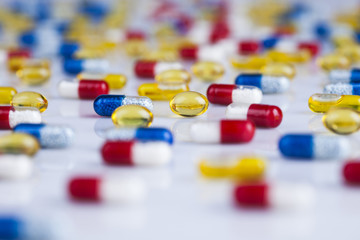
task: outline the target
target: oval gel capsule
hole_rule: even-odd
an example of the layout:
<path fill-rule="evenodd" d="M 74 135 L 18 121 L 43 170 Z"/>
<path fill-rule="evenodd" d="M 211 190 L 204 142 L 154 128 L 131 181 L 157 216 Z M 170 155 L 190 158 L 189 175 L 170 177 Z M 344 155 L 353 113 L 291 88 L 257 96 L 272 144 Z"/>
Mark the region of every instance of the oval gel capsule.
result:
<path fill-rule="evenodd" d="M 208 102 L 207 98 L 203 95 L 197 92 L 191 91 L 186 91 L 188 92 L 183 92 L 176 95 L 172 99 L 169 104 L 172 111 L 178 115 L 186 117 L 191 117 L 198 116 L 203 114 L 207 111 L 208 107 Z"/>
<path fill-rule="evenodd" d="M 19 107 L 15 108 L 10 106 L 0 106 L 0 129 L 10 129 L 14 128 L 17 124 L 24 123 L 41 123 L 41 114 L 39 110 L 35 108 Z"/>
<path fill-rule="evenodd" d="M 353 84 L 339 83 L 337 84 L 329 84 L 324 87 L 324 93 L 330 94 L 347 95 L 360 95 L 360 84 Z"/>
<path fill-rule="evenodd" d="M 37 139 L 31 135 L 22 133 L 14 133 L 6 135 L 0 137 L 0 154 L 20 154 L 25 155 L 32 156 L 36 154 L 40 148 L 40 147 L 39 143 Z"/>
<path fill-rule="evenodd" d="M 29 156 L 23 155 L 18 155 L 6 154 L 4 155 L 0 155 L 0 179 L 24 179 L 30 177 L 32 173 L 33 167 L 33 163 Z"/>
<path fill-rule="evenodd" d="M 104 81 L 90 80 L 85 80 L 77 82 L 67 81 L 61 81 L 59 85 L 58 86 L 58 90 L 61 97 L 68 98 L 91 99 L 94 99 L 100 95 L 107 94 L 109 93 L 109 88 L 108 84 Z"/>
<path fill-rule="evenodd" d="M 183 83 L 169 83 L 165 84 L 161 83 L 144 83 L 146 84 L 141 84 L 138 88 L 138 94 L 141 96 L 145 96 L 151 99 L 152 100 L 164 101 L 168 101 L 172 99 L 176 94 L 181 93 L 187 91 L 189 91 L 189 87 L 187 84 Z"/>
<path fill-rule="evenodd" d="M 199 79 L 205 82 L 214 82 L 224 76 L 225 70 L 222 64 L 216 62 L 204 61 L 200 61 L 191 66 L 191 70 L 194 75 Z"/>
<path fill-rule="evenodd" d="M 240 74 L 235 80 L 235 84 L 240 85 L 246 85 L 255 86 L 261 89 L 263 93 L 267 94 L 278 93 L 282 93 L 288 90 L 290 86 L 290 82 L 288 78 L 284 76 L 270 76 L 259 74 Z"/>
<path fill-rule="evenodd" d="M 173 142 L 173 137 L 172 132 L 165 128 L 141 128 L 143 127 L 137 128 L 127 128 L 121 127 L 123 128 L 114 128 L 107 131 L 106 130 L 105 137 L 107 140 L 116 141 L 116 140 L 127 141 L 135 139 L 141 142 L 156 141 L 162 141 L 167 142 L 170 144 L 174 143 Z"/>
<path fill-rule="evenodd" d="M 232 84 L 211 84 L 207 90 L 207 97 L 210 102 L 215 104 L 228 105 L 232 103 L 260 103 L 263 95 L 261 90 L 257 87 L 253 86 L 239 86 Z"/>
<path fill-rule="evenodd" d="M 332 132 L 338 134 L 342 134 L 344 135 L 351 134 L 358 131 L 360 128 L 360 117 L 359 113 L 354 110 L 350 108 L 342 108 L 336 107 L 331 109 L 323 116 L 322 120 L 325 127 Z"/>
<path fill-rule="evenodd" d="M 41 113 L 45 111 L 46 110 L 48 106 L 48 102 L 46 98 L 46 97 L 39 93 L 35 92 L 25 91 L 27 92 L 21 92 L 14 95 L 13 99 L 12 99 L 10 104 L 14 107 L 29 107 L 38 109 Z"/>
<path fill-rule="evenodd" d="M 103 59 L 65 59 L 63 67 L 65 72 L 69 73 L 70 74 L 78 74 L 81 72 L 103 73 L 106 73 L 109 69 L 109 63 L 107 60 Z"/>
<path fill-rule="evenodd" d="M 135 75 L 140 78 L 153 78 L 157 75 L 164 71 L 169 70 L 180 70 L 184 69 L 184 68 L 181 63 L 177 62 L 166 62 L 146 61 L 140 60 L 135 63 L 134 68 Z"/>

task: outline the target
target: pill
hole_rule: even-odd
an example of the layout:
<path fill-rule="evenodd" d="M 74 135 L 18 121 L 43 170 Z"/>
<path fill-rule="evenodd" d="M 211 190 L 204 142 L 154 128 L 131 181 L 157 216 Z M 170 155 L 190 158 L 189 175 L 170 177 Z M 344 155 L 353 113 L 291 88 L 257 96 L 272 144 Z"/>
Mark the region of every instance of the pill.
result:
<path fill-rule="evenodd" d="M 280 38 L 279 36 L 272 36 L 268 37 L 262 40 L 262 47 L 265 49 L 271 49 L 275 47 L 278 42 Z"/>
<path fill-rule="evenodd" d="M 354 95 L 348 95 L 328 94 L 314 94 L 309 98 L 308 102 L 309 108 L 314 112 L 326 112 L 331 108 L 335 106 L 352 108 L 358 111 L 360 110 L 360 96 Z"/>
<path fill-rule="evenodd" d="M 359 113 L 354 110 L 350 108 L 343 108 L 335 107 L 337 108 L 332 108 L 323 116 L 322 120 L 325 127 L 332 132 L 338 134 L 342 134 L 344 135 L 353 133 L 359 130 L 360 128 L 360 117 Z"/>
<path fill-rule="evenodd" d="M 175 95 L 182 92 L 189 91 L 189 87 L 186 83 L 182 83 L 169 82 L 165 84 L 163 83 L 149 83 L 141 84 L 138 88 L 138 92 L 139 96 L 144 96 L 150 98 L 151 100 L 168 101 L 172 99 Z"/>
<path fill-rule="evenodd" d="M 316 56 L 320 51 L 320 46 L 319 42 L 313 41 L 301 41 L 303 42 L 299 42 L 297 47 L 299 51 L 300 50 L 306 50 L 310 53 L 312 57 Z"/>
<path fill-rule="evenodd" d="M 342 171 L 343 179 L 344 179 L 346 183 L 353 184 L 360 184 L 360 161 L 357 160 L 359 159 L 356 159 L 348 161 L 344 164 Z"/>
<path fill-rule="evenodd" d="M 286 157 L 292 158 L 313 159 L 335 159 L 347 157 L 350 151 L 350 144 L 347 139 L 337 136 L 314 134 L 287 134 L 282 136 L 279 142 L 279 149 L 282 154 Z"/>
<path fill-rule="evenodd" d="M 25 92 L 21 92 L 14 95 L 10 103 L 13 107 L 27 107 L 34 108 L 38 109 L 41 113 L 45 111 L 46 110 L 48 106 L 48 102 L 46 98 L 41 94 L 36 92 L 26 91 Z"/>
<path fill-rule="evenodd" d="M 231 103 L 226 109 L 226 119 L 238 119 L 245 120 L 247 119 L 252 121 L 258 127 L 270 128 L 274 128 L 280 125 L 283 117 L 282 110 L 278 107 L 273 105 L 257 104 Z"/>
<path fill-rule="evenodd" d="M 173 143 L 173 137 L 172 133 L 168 129 L 155 127 L 147 128 L 139 127 L 141 128 L 127 128 L 123 127 L 121 128 L 114 128 L 110 129 L 105 133 L 105 137 L 107 140 L 114 141 L 118 140 L 125 141 L 133 140 L 134 139 L 141 142 L 156 141 L 163 141 L 168 143 L 171 144 Z"/>
<path fill-rule="evenodd" d="M 222 64 L 216 62 L 206 61 L 200 61 L 191 66 L 191 70 L 194 75 L 199 79 L 205 82 L 212 82 L 217 80 L 224 76 L 225 70 Z"/>
<path fill-rule="evenodd" d="M 13 97 L 17 92 L 15 88 L 11 87 L 0 87 L 0 104 L 9 105 Z"/>
<path fill-rule="evenodd" d="M 335 69 L 330 71 L 329 75 L 329 79 L 331 83 L 360 83 L 360 69 L 356 68 L 354 68 L 349 70 L 345 69 Z"/>
<path fill-rule="evenodd" d="M 241 74 L 237 76 L 235 80 L 235 84 L 240 85 L 246 85 L 255 86 L 261 89 L 264 94 L 282 93 L 288 90 L 290 86 L 290 81 L 287 77 L 283 76 L 272 76 L 260 74 Z"/>
<path fill-rule="evenodd" d="M 10 50 L 8 53 L 7 62 L 8 69 L 13 72 L 15 72 L 20 69 L 24 62 L 32 56 L 32 54 L 30 50 L 29 49 L 21 48 L 19 49 Z"/>
<path fill-rule="evenodd" d="M 66 58 L 70 58 L 74 55 L 76 51 L 80 49 L 80 44 L 75 42 L 65 42 L 61 44 L 59 48 L 59 54 L 64 57 Z"/>
<path fill-rule="evenodd" d="M 349 45 L 343 46 L 337 49 L 336 52 L 347 57 L 352 63 L 355 63 L 360 61 L 360 46 L 353 44 Z"/>
<path fill-rule="evenodd" d="M 261 43 L 255 40 L 243 40 L 238 43 L 238 53 L 244 55 L 249 55 L 258 53 L 261 49 Z"/>
<path fill-rule="evenodd" d="M 132 203 L 141 200 L 145 197 L 145 186 L 143 182 L 136 178 L 117 178 L 94 176 L 77 176 L 70 179 L 68 183 L 68 193 L 69 197 L 75 200 L 80 201 L 91 201 L 114 204 L 119 203 Z"/>
<path fill-rule="evenodd" d="M 29 156 L 23 155 L 2 154 L 1 156 L 0 154 L 0 179 L 24 179 L 30 177 L 32 173 L 33 167 L 33 163 Z"/>
<path fill-rule="evenodd" d="M 342 83 L 339 83 L 335 84 L 329 84 L 325 86 L 323 92 L 329 94 L 348 95 L 360 95 L 360 84 L 352 84 Z"/>
<path fill-rule="evenodd" d="M 250 56 L 234 58 L 231 59 L 231 63 L 234 68 L 242 70 L 260 70 L 260 69 L 268 64 L 272 63 L 272 61 L 269 57 L 265 56 L 261 56 L 253 55 L 254 56 Z"/>
<path fill-rule="evenodd" d="M 96 113 L 101 116 L 111 116 L 115 109 L 121 106 L 130 105 L 137 105 L 142 106 L 146 108 L 150 111 L 154 110 L 153 109 L 153 104 L 151 100 L 147 97 L 128 96 L 124 95 L 99 95 L 94 101 L 94 102 L 93 106 Z"/>
<path fill-rule="evenodd" d="M 224 49 L 212 45 L 206 46 L 208 45 L 201 46 L 193 45 L 191 46 L 185 46 L 179 49 L 179 53 L 180 57 L 184 60 L 190 60 L 207 61 L 223 59 L 224 55 Z"/>
<path fill-rule="evenodd" d="M 66 73 L 73 74 L 78 74 L 81 72 L 106 73 L 109 69 L 109 63 L 107 60 L 103 59 L 68 59 L 64 60 L 63 68 Z"/>
<path fill-rule="evenodd" d="M 291 63 L 304 63 L 310 60 L 311 58 L 311 54 L 306 50 L 302 50 L 294 52 L 284 52 L 275 50 L 271 50 L 267 52 L 267 56 L 276 62 Z"/>
<path fill-rule="evenodd" d="M 26 61 L 21 65 L 20 69 L 16 71 L 16 76 L 20 79 L 22 83 L 24 83 L 28 85 L 39 85 L 43 84 L 48 81 L 51 75 L 50 65 L 49 61 L 45 60 L 37 59 L 31 59 L 30 61 Z"/>
<path fill-rule="evenodd" d="M 317 60 L 317 64 L 325 71 L 330 71 L 336 69 L 350 69 L 351 63 L 351 61 L 346 56 L 339 54 L 329 54 L 318 58 Z"/>
<path fill-rule="evenodd" d="M 191 79 L 191 75 L 185 70 L 179 69 L 174 69 L 170 70 L 166 70 L 162 72 L 161 72 L 155 76 L 155 80 L 159 83 L 171 83 L 173 82 L 174 84 L 179 83 L 186 83 L 186 84 L 190 83 Z"/>
<path fill-rule="evenodd" d="M 126 84 L 127 80 L 126 76 L 122 74 L 102 74 L 84 73 L 79 73 L 76 78 L 79 80 L 104 80 L 108 84 L 110 89 L 119 89 L 123 88 Z"/>
<path fill-rule="evenodd" d="M 58 89 L 60 97 L 69 98 L 90 99 L 94 99 L 100 95 L 107 94 L 109 93 L 109 88 L 108 84 L 104 81 L 100 80 L 84 80 L 77 82 L 79 81 L 64 81 L 66 80 L 59 82 Z"/>
<path fill-rule="evenodd" d="M 295 68 L 292 64 L 286 63 L 271 63 L 267 64 L 260 69 L 260 73 L 264 74 L 262 75 L 279 76 L 284 76 L 290 79 L 290 80 L 294 78 L 296 74 L 296 72 Z"/>
<path fill-rule="evenodd" d="M 217 21 L 213 23 L 210 33 L 209 38 L 210 43 L 214 44 L 215 43 L 219 42 L 220 40 L 228 38 L 230 34 L 230 29 L 228 24 L 226 20 L 220 19 L 222 20 L 217 20 Z"/>
<path fill-rule="evenodd" d="M 127 55 L 131 57 L 137 57 L 141 56 L 148 51 L 148 47 L 146 41 L 139 39 L 132 39 L 130 40 L 125 42 L 124 44 L 125 44 L 124 48 Z"/>
<path fill-rule="evenodd" d="M 71 144 L 73 140 L 74 134 L 73 130 L 69 127 L 57 125 L 35 124 L 29 124 L 18 124 L 13 130 L 14 132 L 19 133 L 24 133 L 29 134 L 35 137 L 39 142 L 42 148 L 63 148 L 67 147 Z"/>
<path fill-rule="evenodd" d="M 111 118 L 115 126 L 122 127 L 148 127 L 152 124 L 153 118 L 153 114 L 151 111 L 144 107 L 139 105 L 125 105 L 119 107 L 115 109 L 111 116 Z"/>
<path fill-rule="evenodd" d="M 158 74 L 164 71 L 169 70 L 180 70 L 184 69 L 184 68 L 181 63 L 177 62 L 167 62 L 147 61 L 140 60 L 135 63 L 134 68 L 134 72 L 137 77 L 142 78 L 153 78 Z"/>
<path fill-rule="evenodd" d="M 14 133 L 10 134 L 4 135 L 0 137 L 0 154 L 18 154 L 31 156 L 35 155 L 38 151 L 40 147 L 39 143 L 37 139 L 31 135 L 23 133 Z"/>
<path fill-rule="evenodd" d="M 41 115 L 39 110 L 35 108 L 18 107 L 16 108 L 9 106 L 0 106 L 0 129 L 10 129 L 14 128 L 17 124 L 24 123 L 40 123 L 41 121 Z"/>
<path fill-rule="evenodd" d="M 168 143 L 159 141 L 151 142 L 124 141 L 123 141 L 106 141 L 101 150 L 102 157 L 104 162 L 108 164 L 117 165 L 131 165 L 148 166 L 159 166 L 167 164 L 170 162 L 172 155 L 171 147 Z"/>
<path fill-rule="evenodd" d="M 232 103 L 260 103 L 263 95 L 261 90 L 255 86 L 243 86 L 231 84 L 211 84 L 207 90 L 207 97 L 210 102 L 215 104 L 228 105 Z"/>
<path fill-rule="evenodd" d="M 209 105 L 207 98 L 203 95 L 197 92 L 191 91 L 186 91 L 188 92 L 183 92 L 176 95 L 172 99 L 169 104 L 171 109 L 175 114 L 186 117 L 192 117 L 201 115 L 206 112 L 208 108 L 208 103 Z"/>

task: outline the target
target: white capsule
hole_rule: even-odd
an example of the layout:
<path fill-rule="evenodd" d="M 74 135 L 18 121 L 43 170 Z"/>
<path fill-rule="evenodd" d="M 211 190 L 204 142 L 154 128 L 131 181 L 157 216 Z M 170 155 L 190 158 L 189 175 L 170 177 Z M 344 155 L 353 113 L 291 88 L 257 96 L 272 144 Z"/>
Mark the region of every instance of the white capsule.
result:
<path fill-rule="evenodd" d="M 0 155 L 0 179 L 21 179 L 28 178 L 32 173 L 33 168 L 33 164 L 31 160 L 28 156 L 24 155 Z"/>

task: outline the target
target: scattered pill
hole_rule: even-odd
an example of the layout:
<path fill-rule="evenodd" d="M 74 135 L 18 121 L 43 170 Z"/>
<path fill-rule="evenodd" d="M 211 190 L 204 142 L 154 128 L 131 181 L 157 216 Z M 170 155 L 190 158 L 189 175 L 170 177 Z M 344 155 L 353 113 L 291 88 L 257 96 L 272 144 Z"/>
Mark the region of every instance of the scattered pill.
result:
<path fill-rule="evenodd" d="M 10 106 L 0 106 L 0 129 L 10 129 L 14 128 L 17 124 L 24 123 L 41 123 L 41 114 L 39 110 L 35 108 L 19 107 L 15 108 Z"/>
<path fill-rule="evenodd" d="M 26 91 L 27 92 L 21 92 L 14 95 L 12 99 L 10 104 L 14 107 L 29 107 L 38 109 L 41 113 L 45 111 L 47 109 L 48 105 L 48 101 L 44 96 L 39 93 Z"/>
<path fill-rule="evenodd" d="M 118 140 L 125 141 L 133 140 L 134 139 L 141 142 L 154 141 L 163 141 L 168 143 L 171 144 L 173 143 L 173 137 L 172 132 L 165 128 L 155 128 L 157 127 L 145 128 L 142 127 L 138 128 L 127 128 L 123 127 L 121 128 L 113 128 L 105 132 L 105 137 L 107 140 L 114 141 Z"/>
<path fill-rule="evenodd" d="M 183 68 L 182 64 L 178 62 L 166 62 L 148 61 L 144 61 L 140 60 L 135 63 L 134 68 L 135 75 L 140 78 L 153 78 L 157 75 L 164 71 L 169 70 L 182 70 Z"/>
<path fill-rule="evenodd" d="M 290 82 L 288 78 L 284 76 L 271 76 L 259 74 L 241 74 L 235 78 L 235 84 L 240 85 L 246 85 L 255 86 L 261 89 L 264 94 L 282 93 L 288 90 L 290 86 Z"/>
<path fill-rule="evenodd" d="M 358 111 L 360 110 L 360 96 L 354 95 L 344 95 L 332 94 L 328 94 L 324 93 L 326 94 L 314 94 L 309 98 L 308 103 L 310 109 L 314 112 L 320 112 L 318 113 L 326 112 L 331 108 L 335 106 L 340 107 L 345 107 L 352 108 Z"/>
<path fill-rule="evenodd" d="M 94 99 L 100 95 L 107 94 L 109 93 L 109 88 L 108 84 L 104 81 L 100 80 L 83 80 L 81 81 L 61 81 L 58 86 L 58 90 L 61 97 L 68 98 L 90 99 Z"/>
<path fill-rule="evenodd" d="M 207 90 L 207 97 L 210 102 L 215 104 L 228 105 L 232 103 L 260 103 L 263 95 L 261 90 L 255 86 L 243 86 L 231 84 L 211 84 Z"/>
<path fill-rule="evenodd" d="M 359 113 L 354 110 L 350 108 L 332 108 L 324 115 L 322 120 L 324 124 L 324 126 L 332 132 L 338 134 L 342 134 L 344 135 L 353 133 L 359 130 L 360 128 L 360 117 Z"/>
<path fill-rule="evenodd" d="M 39 143 L 37 139 L 31 135 L 23 133 L 11 133 L 13 134 L 4 135 L 0 137 L 0 153 L 3 154 L 16 154 L 32 156 L 36 154 L 40 148 L 40 147 Z"/>
<path fill-rule="evenodd" d="M 192 117 L 201 115 L 207 111 L 208 106 L 208 102 L 207 98 L 203 95 L 197 92 L 191 91 L 186 91 L 188 92 L 183 92 L 176 95 L 173 98 L 170 102 L 170 109 L 175 113 L 178 115 L 186 117 Z"/>
<path fill-rule="evenodd" d="M 148 127 L 152 124 L 153 118 L 153 114 L 151 111 L 144 107 L 139 105 L 125 105 L 119 107 L 115 109 L 111 116 L 111 118 L 115 126 L 122 127 Z"/>

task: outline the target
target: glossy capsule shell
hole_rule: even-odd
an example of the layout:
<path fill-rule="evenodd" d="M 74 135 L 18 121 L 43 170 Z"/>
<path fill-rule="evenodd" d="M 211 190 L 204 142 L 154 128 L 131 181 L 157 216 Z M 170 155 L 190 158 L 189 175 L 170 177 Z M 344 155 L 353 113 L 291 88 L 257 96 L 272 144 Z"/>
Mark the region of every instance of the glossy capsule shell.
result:
<path fill-rule="evenodd" d="M 216 62 L 204 61 L 199 61 L 192 65 L 191 70 L 194 75 L 199 79 L 205 82 L 212 82 L 217 80 L 223 77 L 225 70 L 222 64 Z"/>
<path fill-rule="evenodd" d="M 190 83 L 191 79 L 191 75 L 185 70 L 175 69 L 171 69 L 173 70 L 166 70 L 162 72 L 161 72 L 155 76 L 155 80 L 159 83 L 161 84 L 162 83 L 183 83 L 187 84 Z"/>
<path fill-rule="evenodd" d="M 28 49 L 15 49 L 8 52 L 7 60 L 7 64 L 10 71 L 15 72 L 21 68 L 21 67 L 27 59 L 31 58 L 32 54 L 30 50 Z"/>
<path fill-rule="evenodd" d="M 96 99 L 99 95 L 108 94 L 109 92 L 109 88 L 108 84 L 104 81 L 100 80 L 83 80 L 79 82 L 77 81 L 61 81 L 58 86 L 59 95 L 62 97 L 67 98 L 92 99 Z"/>
<path fill-rule="evenodd" d="M 75 42 L 64 42 L 60 45 L 59 49 L 59 53 L 61 56 L 66 58 L 70 58 L 74 55 L 76 51 L 80 49 L 80 44 Z"/>
<path fill-rule="evenodd" d="M 106 82 L 109 86 L 110 89 L 121 89 L 125 86 L 127 82 L 127 78 L 125 75 L 121 74 L 105 74 L 107 75 L 101 74 L 83 73 L 79 73 L 76 78 L 80 80 L 80 81 L 85 80 L 102 80 Z"/>
<path fill-rule="evenodd" d="M 207 97 L 209 101 L 214 104 L 227 105 L 234 103 L 260 103 L 263 95 L 261 90 L 255 86 L 243 86 L 232 84 L 211 84 L 207 90 Z"/>
<path fill-rule="evenodd" d="M 164 71 L 169 70 L 180 70 L 184 69 L 184 68 L 181 63 L 177 62 L 162 62 L 152 61 L 140 60 L 136 62 L 135 63 L 134 68 L 134 72 L 137 77 L 142 78 L 153 78 L 157 75 Z"/>
<path fill-rule="evenodd" d="M 292 79 L 295 77 L 296 73 L 295 67 L 293 65 L 286 63 L 271 63 L 264 66 L 260 69 L 260 73 L 264 74 L 262 75 L 277 76 L 284 76 L 290 79 Z"/>
<path fill-rule="evenodd" d="M 25 91 L 27 92 L 21 92 L 16 94 L 12 99 L 10 104 L 14 107 L 29 107 L 38 109 L 41 113 L 45 111 L 46 110 L 48 106 L 48 102 L 46 98 L 42 94 L 35 92 Z"/>
<path fill-rule="evenodd" d="M 351 61 L 346 56 L 339 54 L 330 54 L 321 57 L 317 59 L 317 63 L 322 69 L 326 71 L 330 71 L 336 69 L 349 69 L 351 65 Z"/>
<path fill-rule="evenodd" d="M 259 53 L 261 49 L 261 45 L 259 41 L 253 40 L 243 40 L 238 43 L 238 53 L 244 55 L 249 55 Z"/>
<path fill-rule="evenodd" d="M 270 203 L 269 194 L 269 188 L 268 184 L 264 183 L 260 183 L 256 184 L 243 184 L 235 186 L 234 191 L 234 197 L 236 204 L 237 204 L 244 207 L 269 207 Z"/>
<path fill-rule="evenodd" d="M 17 92 L 17 90 L 15 88 L 11 87 L 0 87 L 0 104 L 9 105 L 13 97 Z"/>
<path fill-rule="evenodd" d="M 37 139 L 31 135 L 23 133 L 14 133 L 6 135 L 0 137 L 0 154 L 20 154 L 25 155 L 32 156 L 36 154 L 40 148 L 40 147 L 39 143 Z"/>
<path fill-rule="evenodd" d="M 7 179 L 16 180 L 29 178 L 31 176 L 33 169 L 33 164 L 32 160 L 29 156 L 25 155 L 1 154 L 3 155 L 0 155 L 0 179 Z"/>
<path fill-rule="evenodd" d="M 337 136 L 326 135 L 306 134 L 289 134 L 282 136 L 279 142 L 279 149 L 283 156 L 290 158 L 309 159 L 307 160 L 316 159 L 334 159 L 343 158 L 348 156 L 350 152 L 350 144 L 347 139 Z"/>
<path fill-rule="evenodd" d="M 104 162 L 108 164 L 115 165 L 125 165 L 132 166 L 136 165 L 143 166 L 159 166 L 167 164 L 170 162 L 172 154 L 171 147 L 168 143 L 159 141 L 151 142 L 125 141 L 106 141 L 101 150 L 102 157 Z"/>
<path fill-rule="evenodd" d="M 171 109 L 175 114 L 186 117 L 192 117 L 201 115 L 207 111 L 209 102 L 205 96 L 197 92 L 191 91 L 186 91 L 188 92 L 183 92 L 176 95 L 172 99 L 169 104 Z"/>
<path fill-rule="evenodd" d="M 101 116 L 111 116 L 115 109 L 121 106 L 130 105 L 137 105 L 142 106 L 146 108 L 150 111 L 154 110 L 153 109 L 153 105 L 152 100 L 146 97 L 129 96 L 123 95 L 99 95 L 94 101 L 94 102 L 93 106 L 96 113 Z"/>
<path fill-rule="evenodd" d="M 48 81 L 51 76 L 51 74 L 50 63 L 46 60 L 34 59 L 36 60 L 32 60 L 26 61 L 24 63 L 19 70 L 16 71 L 16 74 L 19 79 L 24 83 L 30 85 L 39 85 L 43 84 Z"/>
<path fill-rule="evenodd" d="M 146 108 L 142 106 L 136 105 L 125 105 L 119 107 L 115 109 L 111 116 L 111 118 L 115 126 L 122 127 L 148 127 L 152 124 L 153 118 L 153 113 Z"/>
<path fill-rule="evenodd" d="M 40 123 L 41 121 L 41 114 L 39 110 L 35 108 L 18 107 L 16 108 L 9 106 L 0 106 L 0 129 L 11 129 L 15 127 L 17 125 L 21 123 Z"/>
<path fill-rule="evenodd" d="M 321 46 L 320 46 L 319 42 L 313 41 L 303 41 L 298 43 L 297 48 L 299 50 L 306 50 L 310 53 L 312 57 L 317 56 L 320 51 Z"/>
<path fill-rule="evenodd" d="M 322 120 L 325 127 L 333 133 L 345 135 L 353 133 L 359 130 L 360 128 L 360 117 L 359 113 L 354 110 L 350 108 L 332 108 L 323 116 Z"/>
<path fill-rule="evenodd" d="M 48 125 L 40 123 L 41 124 L 18 124 L 13 130 L 14 132 L 19 133 L 24 133 L 29 134 L 35 137 L 39 141 L 41 148 L 63 148 L 67 147 L 72 143 L 74 136 L 74 131 L 70 127 L 54 125 Z"/>
<path fill-rule="evenodd" d="M 359 62 L 360 60 L 360 46 L 358 45 L 346 45 L 348 46 L 343 46 L 337 49 L 337 51 L 338 53 L 343 55 L 347 57 L 353 63 Z"/>
<path fill-rule="evenodd" d="M 356 184 L 356 185 L 360 184 L 360 162 L 358 159 L 354 159 L 347 162 L 343 165 L 342 172 L 342 176 L 345 182 L 349 184 Z"/>
<path fill-rule="evenodd" d="M 171 144 L 173 143 L 173 137 L 172 132 L 165 128 L 159 128 L 155 127 L 147 128 L 139 127 L 141 128 L 127 128 L 123 127 L 121 128 L 114 128 L 107 131 L 106 130 L 105 137 L 106 139 L 111 141 L 115 141 L 119 140 L 123 141 L 136 140 L 141 142 L 162 141 Z"/>
<path fill-rule="evenodd" d="M 82 72 L 103 73 L 107 72 L 109 69 L 109 63 L 107 60 L 103 59 L 67 59 L 65 60 L 64 61 L 63 68 L 66 73 L 73 74 L 78 74 Z"/>
<path fill-rule="evenodd" d="M 142 181 L 132 178 L 108 178 L 97 176 L 77 176 L 71 178 L 68 183 L 68 196 L 72 199 L 78 201 L 91 201 L 105 203 L 129 203 L 136 202 L 143 199 L 145 195 L 145 187 Z"/>
<path fill-rule="evenodd" d="M 251 70 L 249 71 L 259 70 L 263 67 L 272 62 L 272 60 L 268 57 L 264 56 L 260 56 L 254 55 L 255 56 L 251 56 L 239 58 L 232 58 L 231 61 L 232 66 L 237 69 L 244 70 Z"/>
<path fill-rule="evenodd" d="M 167 84 L 151 83 L 144 83 L 146 84 L 141 84 L 138 88 L 138 92 L 139 96 L 144 96 L 150 98 L 151 100 L 168 101 L 172 99 L 176 94 L 181 93 L 187 91 L 189 91 L 189 86 L 186 84 L 180 83 L 182 84 L 177 84 L 171 83 Z"/>
<path fill-rule="evenodd" d="M 240 74 L 240 75 L 236 77 L 235 82 L 236 85 L 248 85 L 257 87 L 261 89 L 264 94 L 282 93 L 287 91 L 289 89 L 290 85 L 290 81 L 287 77 L 283 76 L 273 76 L 258 74 Z"/>
<path fill-rule="evenodd" d="M 339 83 L 335 84 L 329 84 L 325 86 L 323 92 L 329 94 L 348 95 L 360 95 L 360 84 L 354 84 L 342 83 Z"/>
<path fill-rule="evenodd" d="M 337 69 L 331 70 L 329 74 L 329 79 L 331 83 L 360 83 L 360 69 L 358 68 L 354 68 L 350 70 L 345 70 Z"/>
<path fill-rule="evenodd" d="M 270 128 L 276 128 L 281 124 L 283 116 L 281 109 L 278 107 L 273 105 L 257 104 L 232 103 L 226 108 L 226 112 L 225 114 L 227 119 L 238 119 L 245 120 L 247 119 L 253 121 L 257 127 Z"/>
<path fill-rule="evenodd" d="M 354 95 L 348 95 L 328 94 L 314 94 L 309 98 L 308 102 L 309 108 L 314 112 L 326 112 L 331 108 L 335 106 L 340 107 L 345 107 L 354 109 L 358 111 L 360 110 L 360 96 Z"/>

